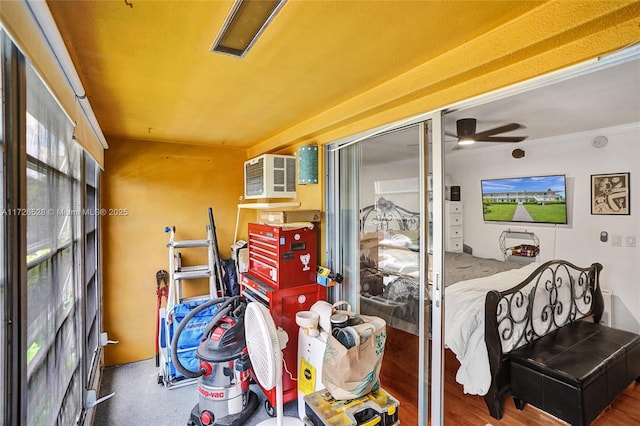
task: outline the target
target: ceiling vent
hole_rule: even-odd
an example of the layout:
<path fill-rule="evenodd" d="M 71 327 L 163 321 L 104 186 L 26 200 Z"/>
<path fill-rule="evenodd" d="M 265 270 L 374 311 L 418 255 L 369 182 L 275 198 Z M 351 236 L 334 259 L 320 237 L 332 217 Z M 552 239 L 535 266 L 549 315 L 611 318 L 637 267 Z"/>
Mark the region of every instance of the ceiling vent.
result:
<path fill-rule="evenodd" d="M 252 46 L 284 4 L 286 0 L 236 0 L 230 13 L 224 24 L 220 33 L 211 48 L 211 52 L 225 54 L 237 57 L 244 57 L 248 51 Z"/>

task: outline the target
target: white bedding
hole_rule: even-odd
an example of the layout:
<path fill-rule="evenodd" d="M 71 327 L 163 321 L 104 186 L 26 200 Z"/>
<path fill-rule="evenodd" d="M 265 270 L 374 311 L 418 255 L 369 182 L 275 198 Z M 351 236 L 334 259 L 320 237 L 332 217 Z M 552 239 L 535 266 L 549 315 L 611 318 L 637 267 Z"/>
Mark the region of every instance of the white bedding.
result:
<path fill-rule="evenodd" d="M 380 246 L 378 250 L 378 268 L 382 271 L 393 274 L 394 273 L 405 275 L 411 275 L 418 279 L 419 273 L 419 262 L 418 257 L 419 253 L 411 251 L 405 248 L 397 248 Z"/>
<path fill-rule="evenodd" d="M 465 393 L 481 395 L 485 395 L 490 387 L 491 379 L 487 350 L 484 339 L 484 311 L 486 293 L 491 290 L 506 290 L 513 287 L 522 281 L 534 271 L 540 264 L 535 262 L 521 268 L 503 272 L 487 277 L 477 278 L 459 282 L 447 287 L 445 291 L 445 346 L 451 349 L 455 354 L 461 365 L 456 375 L 457 382 L 463 385 Z"/>

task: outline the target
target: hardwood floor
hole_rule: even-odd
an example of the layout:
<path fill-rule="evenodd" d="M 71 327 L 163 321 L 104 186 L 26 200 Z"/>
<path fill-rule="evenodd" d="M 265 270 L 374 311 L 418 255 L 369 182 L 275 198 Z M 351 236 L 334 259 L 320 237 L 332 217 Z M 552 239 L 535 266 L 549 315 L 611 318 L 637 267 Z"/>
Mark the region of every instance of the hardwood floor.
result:
<path fill-rule="evenodd" d="M 464 394 L 461 386 L 455 380 L 455 373 L 459 364 L 453 353 L 447 350 L 445 356 L 444 399 L 444 424 L 459 426 L 484 426 L 488 424 L 495 426 L 565 425 L 565 423 L 529 405 L 522 411 L 516 409 L 510 397 L 506 396 L 504 417 L 500 420 L 495 419 L 489 415 L 482 396 Z M 400 402 L 399 417 L 401 425 L 418 425 L 417 401 L 418 379 L 418 341 L 417 336 L 387 327 L 387 342 L 380 376 L 382 387 Z M 591 426 L 625 426 L 640 425 L 640 383 L 633 383 L 593 422 Z"/>

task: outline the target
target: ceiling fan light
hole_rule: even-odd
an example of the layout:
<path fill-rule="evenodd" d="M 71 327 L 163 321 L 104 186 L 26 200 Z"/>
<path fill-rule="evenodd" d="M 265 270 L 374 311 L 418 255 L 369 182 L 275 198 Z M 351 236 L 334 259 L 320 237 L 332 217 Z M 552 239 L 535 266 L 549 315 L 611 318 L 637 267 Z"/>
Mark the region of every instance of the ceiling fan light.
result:
<path fill-rule="evenodd" d="M 462 139 L 473 139 L 475 135 L 476 131 L 476 125 L 477 121 L 473 118 L 463 118 L 456 121 L 457 135 Z"/>
<path fill-rule="evenodd" d="M 221 53 L 238 57 L 244 57 L 245 55 L 265 29 L 284 4 L 286 0 L 236 0 L 219 34 L 210 50 L 214 53 Z"/>
<path fill-rule="evenodd" d="M 475 143 L 475 140 L 472 138 L 461 138 L 458 140 L 458 144 L 461 145 L 470 145 Z"/>

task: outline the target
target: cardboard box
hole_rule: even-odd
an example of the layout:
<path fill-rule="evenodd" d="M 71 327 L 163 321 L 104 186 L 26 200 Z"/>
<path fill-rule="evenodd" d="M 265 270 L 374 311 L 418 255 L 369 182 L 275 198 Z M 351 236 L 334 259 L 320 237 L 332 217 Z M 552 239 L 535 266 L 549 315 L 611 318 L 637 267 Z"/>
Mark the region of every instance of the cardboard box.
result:
<path fill-rule="evenodd" d="M 244 273 L 248 271 L 249 261 L 249 255 L 248 248 L 243 248 L 238 250 L 237 255 L 237 264 L 238 272 L 240 273 Z"/>
<path fill-rule="evenodd" d="M 243 273 L 248 271 L 249 259 L 248 250 L 246 241 L 240 240 L 231 246 L 231 258 L 234 260 L 238 273 Z"/>
<path fill-rule="evenodd" d="M 259 213 L 259 221 L 266 223 L 280 224 L 298 222 L 319 222 L 321 219 L 321 212 L 318 210 L 293 210 L 281 211 L 261 210 Z"/>

